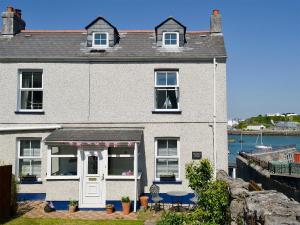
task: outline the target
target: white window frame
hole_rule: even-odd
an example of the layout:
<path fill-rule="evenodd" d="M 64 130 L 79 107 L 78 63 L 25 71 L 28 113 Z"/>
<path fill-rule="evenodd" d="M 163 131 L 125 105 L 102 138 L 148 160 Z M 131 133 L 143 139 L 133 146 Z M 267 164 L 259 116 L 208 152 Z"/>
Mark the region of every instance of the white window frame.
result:
<path fill-rule="evenodd" d="M 163 38 L 162 42 L 163 40 L 163 45 L 161 45 L 168 48 L 171 47 L 169 48 L 179 47 L 179 32 L 163 32 Z M 165 42 L 165 35 L 168 34 L 176 34 L 176 44 L 172 44 L 166 45 Z"/>
<path fill-rule="evenodd" d="M 155 78 L 154 99 L 154 111 L 161 112 L 169 111 L 173 112 L 180 111 L 180 99 L 179 82 L 179 73 L 178 71 L 166 70 L 159 70 L 155 71 Z M 178 92 L 178 94 L 177 109 L 158 109 L 157 106 L 157 101 L 156 103 L 157 98 L 156 94 L 156 90 L 159 90 L 157 89 L 162 90 L 169 90 L 176 89 L 174 90 Z M 176 72 L 176 76 L 177 84 L 175 85 L 157 85 L 157 73 L 161 73 L 161 72 L 165 73 L 172 72 Z"/>
<path fill-rule="evenodd" d="M 160 181 L 160 179 L 161 178 L 157 177 L 157 159 L 178 159 L 178 178 L 176 178 L 176 181 L 181 181 L 180 164 L 180 138 L 178 137 L 157 137 L 159 138 L 155 138 L 155 150 L 154 169 L 154 173 L 155 181 Z M 177 140 L 177 155 L 175 156 L 158 156 L 158 140 Z"/>
<path fill-rule="evenodd" d="M 107 157 L 108 157 L 107 162 L 107 165 L 106 178 L 109 179 L 117 178 L 126 179 L 134 178 L 134 174 L 129 176 L 117 175 L 109 175 L 108 170 L 109 164 L 108 166 L 109 160 L 108 160 L 110 158 L 133 158 L 133 159 L 134 161 L 134 152 L 134 148 L 132 148 L 132 154 L 108 154 Z M 107 154 L 109 151 L 109 146 L 107 149 Z M 139 158 L 139 153 L 138 156 Z M 133 161 L 133 163 L 135 162 Z M 132 172 L 134 172 L 133 170 Z"/>
<path fill-rule="evenodd" d="M 20 164 L 19 160 L 22 159 L 40 159 L 41 162 L 41 177 L 37 177 L 37 181 L 41 181 L 43 179 L 41 178 L 42 176 L 42 138 L 34 137 L 30 138 L 18 138 L 17 141 L 17 156 L 18 154 L 17 163 L 17 172 L 16 170 L 17 177 L 19 182 L 20 180 L 20 176 L 19 172 Z M 36 141 L 36 140 L 40 141 L 40 155 L 38 156 L 21 156 L 20 152 L 21 148 L 21 141 L 33 141 L 31 140 Z M 32 168 L 30 169 L 32 170 Z M 32 171 L 31 172 L 32 175 Z M 30 144 L 31 146 L 31 143 Z"/>
<path fill-rule="evenodd" d="M 53 179 L 54 180 L 65 180 L 72 179 L 70 180 L 79 179 L 79 166 L 80 160 L 79 162 L 80 157 L 79 152 L 76 148 L 76 152 L 74 154 L 56 155 L 52 154 L 52 147 L 63 147 L 61 146 L 50 146 L 48 147 L 47 162 L 47 175 L 46 179 L 49 180 Z M 56 176 L 52 175 L 52 166 L 51 168 L 52 162 L 52 158 L 76 158 L 77 162 L 77 175 L 60 175 Z"/>
<path fill-rule="evenodd" d="M 97 48 L 108 48 L 109 46 L 109 33 L 107 32 L 93 32 L 92 47 Z M 95 35 L 97 34 L 106 34 L 107 40 L 106 39 L 106 43 L 105 45 L 99 44 L 100 45 L 95 44 Z"/>
<path fill-rule="evenodd" d="M 30 70 L 24 69 L 26 70 L 20 70 L 19 73 L 19 78 L 18 95 L 18 103 L 17 108 L 19 112 L 44 112 L 44 83 L 43 83 L 44 81 L 43 76 L 44 78 L 43 71 L 41 70 Z M 42 108 L 43 109 L 22 109 L 21 106 L 22 102 L 21 101 L 21 92 L 23 91 L 40 91 L 43 93 Z M 23 88 L 22 85 L 23 72 L 41 72 L 42 74 L 42 87 L 40 88 Z M 33 84 L 33 79 L 32 82 Z"/>

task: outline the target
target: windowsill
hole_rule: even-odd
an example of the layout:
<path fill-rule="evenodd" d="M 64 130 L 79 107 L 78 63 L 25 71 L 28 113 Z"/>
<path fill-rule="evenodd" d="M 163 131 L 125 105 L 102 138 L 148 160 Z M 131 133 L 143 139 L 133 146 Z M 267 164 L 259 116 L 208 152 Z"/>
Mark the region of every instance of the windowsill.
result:
<path fill-rule="evenodd" d="M 106 180 L 133 180 L 136 178 L 133 176 L 125 176 L 119 175 L 115 176 L 111 175 L 107 175 L 109 176 L 106 176 Z M 139 171 L 137 179 L 139 179 L 137 180 L 141 179 L 141 177 L 142 173 L 140 172 Z"/>
<path fill-rule="evenodd" d="M 35 181 L 20 181 L 17 183 L 22 184 L 42 184 L 42 181 L 37 181 L 39 180 Z"/>
<path fill-rule="evenodd" d="M 152 114 L 180 114 L 183 112 L 180 110 L 154 110 L 153 109 Z"/>
<path fill-rule="evenodd" d="M 165 181 L 155 180 L 154 179 L 153 184 L 182 184 L 182 181 L 181 180 L 169 181 Z"/>
<path fill-rule="evenodd" d="M 45 176 L 45 180 L 79 180 L 79 176 L 54 176 L 48 177 L 50 176 L 46 177 Z"/>
<path fill-rule="evenodd" d="M 15 113 L 16 114 L 34 114 L 41 115 L 45 114 L 45 111 L 41 110 L 34 110 L 30 111 L 32 110 L 24 111 L 20 110 L 16 110 Z"/>

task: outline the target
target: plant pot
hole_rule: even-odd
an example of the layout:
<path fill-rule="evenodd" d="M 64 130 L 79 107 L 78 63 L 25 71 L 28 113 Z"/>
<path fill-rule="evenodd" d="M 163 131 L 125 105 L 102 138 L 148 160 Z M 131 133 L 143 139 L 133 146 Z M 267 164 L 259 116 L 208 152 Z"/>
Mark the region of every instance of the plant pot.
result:
<path fill-rule="evenodd" d="M 106 206 L 106 213 L 108 214 L 112 214 L 114 209 L 114 207 L 112 206 Z"/>
<path fill-rule="evenodd" d="M 122 202 L 122 206 L 123 212 L 124 215 L 128 215 L 130 212 L 130 202 Z"/>
<path fill-rule="evenodd" d="M 148 199 L 150 199 L 146 196 L 141 196 L 140 199 L 140 205 L 145 209 L 149 208 L 148 207 Z"/>
<path fill-rule="evenodd" d="M 69 206 L 69 213 L 73 213 L 76 212 L 77 206 Z"/>

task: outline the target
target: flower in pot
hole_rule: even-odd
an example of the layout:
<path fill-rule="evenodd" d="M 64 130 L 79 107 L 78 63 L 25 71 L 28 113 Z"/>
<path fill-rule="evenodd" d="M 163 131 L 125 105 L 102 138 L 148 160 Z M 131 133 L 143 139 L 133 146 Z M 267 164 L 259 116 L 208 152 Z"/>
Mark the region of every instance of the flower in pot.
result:
<path fill-rule="evenodd" d="M 70 200 L 69 205 L 69 212 L 72 213 L 76 211 L 77 209 L 78 204 L 77 201 L 73 200 Z"/>
<path fill-rule="evenodd" d="M 140 196 L 140 204 L 142 207 L 142 208 L 146 210 L 148 207 L 148 201 L 149 197 L 145 196 Z"/>
<path fill-rule="evenodd" d="M 124 215 L 128 215 L 130 212 L 130 200 L 129 196 L 124 196 L 121 198 L 123 213 Z"/>
<path fill-rule="evenodd" d="M 114 209 L 114 205 L 112 204 L 107 204 L 106 206 L 106 210 L 107 214 L 112 214 Z"/>

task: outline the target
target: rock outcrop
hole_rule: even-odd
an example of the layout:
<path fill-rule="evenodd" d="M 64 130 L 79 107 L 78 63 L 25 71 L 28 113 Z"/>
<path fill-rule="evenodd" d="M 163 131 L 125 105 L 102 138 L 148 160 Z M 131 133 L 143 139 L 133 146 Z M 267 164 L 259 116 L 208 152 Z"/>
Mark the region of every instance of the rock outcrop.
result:
<path fill-rule="evenodd" d="M 273 190 L 253 191 L 249 191 L 249 183 L 244 181 L 241 179 L 233 179 L 229 177 L 225 171 L 219 171 L 217 175 L 217 179 L 228 182 L 231 201 L 230 204 L 231 218 L 232 220 L 231 225 L 292 225 L 300 225 L 300 204 L 294 200 L 290 199 L 285 195 L 279 192 Z"/>

